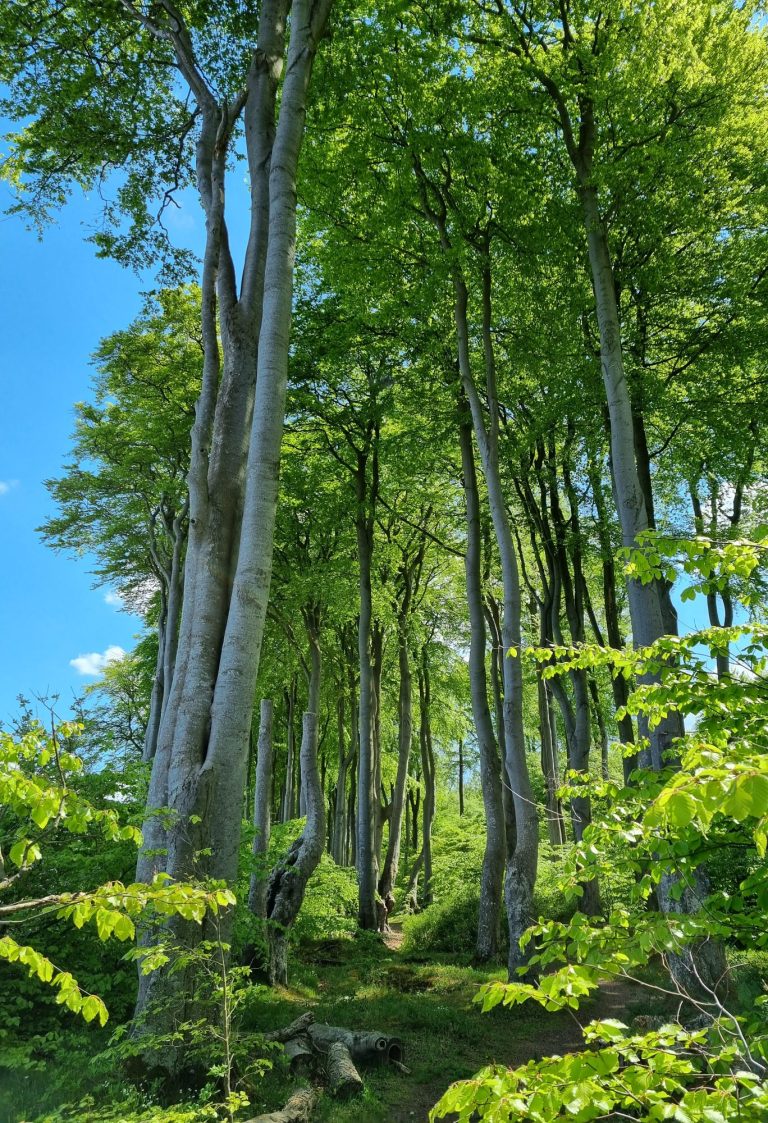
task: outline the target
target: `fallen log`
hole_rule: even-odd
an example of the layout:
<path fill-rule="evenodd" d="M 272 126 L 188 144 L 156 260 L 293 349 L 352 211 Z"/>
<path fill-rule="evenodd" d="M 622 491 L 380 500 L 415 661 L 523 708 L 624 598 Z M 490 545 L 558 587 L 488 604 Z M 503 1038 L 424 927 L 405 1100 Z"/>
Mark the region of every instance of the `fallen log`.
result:
<path fill-rule="evenodd" d="M 308 1076 L 313 1072 L 315 1061 L 315 1051 L 308 1035 L 303 1033 L 291 1038 L 284 1043 L 284 1051 L 289 1060 L 289 1065 L 291 1073 L 298 1076 Z"/>
<path fill-rule="evenodd" d="M 383 1064 L 404 1061 L 404 1050 L 402 1040 L 379 1032 L 354 1032 L 342 1027 L 313 1023 L 308 1029 L 308 1034 L 313 1044 L 320 1053 L 327 1053 L 331 1045 L 337 1042 L 344 1044 L 356 1064 Z"/>
<path fill-rule="evenodd" d="M 349 1050 L 342 1041 L 334 1041 L 330 1046 L 326 1057 L 325 1066 L 330 1091 L 333 1096 L 340 1099 L 347 1099 L 363 1091 L 363 1082 L 354 1064 Z"/>
<path fill-rule="evenodd" d="M 307 1012 L 288 1025 L 265 1035 L 267 1041 L 282 1043 L 292 1074 L 308 1077 L 314 1075 L 315 1066 L 321 1062 L 325 1081 L 331 1094 L 338 1099 L 348 1099 L 363 1091 L 364 1083 L 357 1069 L 356 1064 L 378 1065 L 389 1064 L 405 1073 L 410 1072 L 403 1063 L 404 1048 L 401 1039 L 377 1032 L 355 1032 L 342 1027 L 315 1023 L 313 1013 Z M 320 1094 L 317 1088 L 303 1088 L 295 1092 L 281 1110 L 251 1119 L 247 1123 L 308 1123 Z"/>
<path fill-rule="evenodd" d="M 246 1123 L 309 1123 L 313 1111 L 320 1097 L 320 1090 L 316 1088 L 302 1088 L 293 1093 L 282 1109 L 250 1119 Z"/>
<path fill-rule="evenodd" d="M 314 1023 L 315 1017 L 313 1013 L 309 1011 L 299 1017 L 287 1026 L 270 1032 L 265 1035 L 265 1040 L 280 1042 L 285 1042 L 294 1037 L 305 1032 L 312 1023 Z"/>

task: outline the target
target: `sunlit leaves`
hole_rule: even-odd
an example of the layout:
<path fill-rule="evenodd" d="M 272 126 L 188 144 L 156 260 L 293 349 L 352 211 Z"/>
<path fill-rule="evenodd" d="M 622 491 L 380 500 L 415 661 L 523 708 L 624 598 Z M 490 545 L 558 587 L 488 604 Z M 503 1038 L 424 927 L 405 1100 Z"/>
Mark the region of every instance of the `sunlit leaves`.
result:
<path fill-rule="evenodd" d="M 539 649 L 526 654 L 547 678 L 574 668 L 606 667 L 629 678 L 647 677 L 632 691 L 627 708 L 653 727 L 673 709 L 696 718 L 685 735 L 669 747 L 674 766 L 664 771 L 635 771 L 630 787 L 569 777 L 565 792 L 587 785 L 604 803 L 564 863 L 562 886 L 564 893 L 580 879 L 599 876 L 608 865 L 625 870 L 632 886 L 629 902 L 613 908 L 606 918 L 589 918 L 578 912 L 566 922 L 539 920 L 523 938 L 532 951 L 529 965 L 542 971 L 538 982 L 491 982 L 477 996 L 484 1010 L 534 1001 L 548 1011 L 576 1007 L 607 977 L 636 979 L 653 958 L 678 957 L 710 940 L 728 940 L 732 946 L 763 947 L 767 945 L 768 873 L 764 859 L 768 842 L 768 696 L 765 689 L 768 630 L 760 624 L 725 629 L 711 628 L 684 637 L 666 636 L 647 649 L 616 651 L 584 646 Z M 646 1034 L 632 1034 L 622 1023 L 606 1020 L 585 1028 L 590 1052 L 534 1062 L 515 1070 L 492 1069 L 449 1090 L 434 1112 L 456 1111 L 458 1119 L 504 1119 L 544 1123 L 565 1118 L 587 1121 L 608 1116 L 703 1123 L 737 1120 L 758 1123 L 768 1112 L 768 1084 L 762 1059 L 766 1053 L 766 1026 L 756 1012 L 753 1022 L 728 1010 L 712 988 L 692 998 L 711 1027 L 693 1032 L 673 1023 Z M 729 581 L 753 582 L 763 562 L 763 543 L 672 542 L 649 535 L 641 547 L 625 555 L 631 578 L 644 581 L 672 578 L 680 567 L 691 577 L 697 592 L 716 586 L 726 572 Z M 750 855 L 735 892 L 707 892 L 699 872 L 716 849 L 733 845 Z M 732 674 L 715 677 L 711 666 L 718 652 L 733 648 Z M 668 906 L 664 911 L 644 907 L 652 893 L 665 894 Z"/>
<path fill-rule="evenodd" d="M 0 891 L 15 886 L 34 862 L 44 860 L 46 835 L 55 827 L 79 835 L 97 829 L 108 842 L 128 841 L 141 845 L 141 831 L 130 825 L 122 825 L 117 811 L 97 809 L 69 785 L 81 768 L 80 760 L 61 746 L 78 731 L 78 726 L 64 724 L 50 737 L 38 726 L 18 738 L 0 732 L 0 802 L 12 811 L 19 824 L 19 836 L 9 847 L 7 859 L 0 852 Z M 71 921 L 78 930 L 92 924 L 100 940 L 116 939 L 123 942 L 134 940 L 137 924 L 150 925 L 154 919 L 177 916 L 200 925 L 208 912 L 216 913 L 235 904 L 234 894 L 221 883 L 189 884 L 175 882 L 165 874 L 158 874 L 150 884 L 129 884 L 113 881 L 88 892 L 57 892 L 38 899 L 15 898 L 7 903 L 0 902 L 0 922 L 6 916 L 50 916 Z M 26 967 L 28 973 L 57 990 L 56 1001 L 89 1021 L 107 1022 L 107 1010 L 101 999 L 83 991 L 70 973 L 57 967 L 43 953 L 4 934 L 0 939 L 0 959 Z M 162 965 L 163 959 L 147 957 L 142 966 L 145 971 Z"/>

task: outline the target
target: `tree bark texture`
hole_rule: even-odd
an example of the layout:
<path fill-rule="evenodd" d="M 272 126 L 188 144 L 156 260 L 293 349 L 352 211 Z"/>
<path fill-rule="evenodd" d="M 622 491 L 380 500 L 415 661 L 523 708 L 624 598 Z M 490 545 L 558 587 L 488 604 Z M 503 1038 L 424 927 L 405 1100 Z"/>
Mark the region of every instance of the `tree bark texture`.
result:
<path fill-rule="evenodd" d="M 202 275 L 203 381 L 192 436 L 189 482 L 189 535 L 184 571 L 184 598 L 174 674 L 160 726 L 151 779 L 138 879 L 147 881 L 159 870 L 181 880 L 200 873 L 232 881 L 236 876 L 252 707 L 271 575 L 272 548 L 285 401 L 296 229 L 296 183 L 308 89 L 317 45 L 327 18 L 330 0 L 266 0 L 260 12 L 258 40 L 241 94 L 222 105 L 197 65 L 192 39 L 179 17 L 169 32 L 181 74 L 190 88 L 199 119 L 196 165 L 197 187 L 207 223 Z M 225 172 L 238 120 L 243 116 L 251 195 L 250 227 L 239 294 L 225 218 Z M 181 977 L 160 971 L 141 978 L 136 1009 L 148 1031 L 160 1028 L 163 1015 L 149 1013 L 152 1001 L 175 992 L 176 1017 L 184 1020 L 188 989 Z M 176 939 L 193 945 L 212 934 L 207 928 L 174 919 L 167 924 Z M 286 21 L 291 16 L 286 58 Z M 155 814 L 168 806 L 172 817 Z M 226 929 L 231 917 L 219 918 Z"/>

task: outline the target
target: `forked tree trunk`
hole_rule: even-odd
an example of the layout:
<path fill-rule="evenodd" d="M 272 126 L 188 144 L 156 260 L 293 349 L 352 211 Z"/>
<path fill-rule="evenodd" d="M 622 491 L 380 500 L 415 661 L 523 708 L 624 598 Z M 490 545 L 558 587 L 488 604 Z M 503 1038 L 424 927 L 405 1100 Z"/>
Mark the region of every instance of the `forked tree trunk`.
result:
<path fill-rule="evenodd" d="M 260 720 L 257 755 L 253 821 L 255 830 L 252 851 L 257 867 L 251 874 L 248 901 L 249 908 L 259 918 L 266 919 L 267 872 L 263 865 L 269 846 L 271 822 L 271 811 L 270 802 L 272 782 L 273 756 L 272 728 L 273 712 L 272 700 L 262 699 L 260 709 Z"/>
<path fill-rule="evenodd" d="M 398 875 L 404 810 L 413 737 L 412 698 L 413 689 L 408 634 L 413 598 L 418 591 L 426 549 L 427 538 L 423 526 L 412 547 L 401 547 L 402 560 L 398 571 L 399 589 L 399 602 L 397 606 L 397 628 L 399 683 L 398 706 L 398 768 L 389 808 L 389 830 L 387 850 L 379 883 L 379 894 L 385 905 L 387 917 L 394 908 L 394 889 Z M 430 517 L 431 507 L 424 514 L 425 521 Z"/>
<path fill-rule="evenodd" d="M 398 874 L 404 806 L 412 739 L 412 680 L 407 640 L 407 622 L 408 608 L 404 607 L 398 625 L 398 658 L 400 679 L 398 702 L 398 763 L 395 783 L 390 804 L 388 844 L 378 888 L 379 896 L 384 902 L 386 911 L 385 920 L 394 908 L 394 888 Z"/>
<path fill-rule="evenodd" d="M 600 470 L 590 462 L 589 471 L 590 484 L 597 514 L 597 525 L 602 559 L 603 597 L 607 643 L 616 650 L 621 650 L 625 644 L 621 631 L 617 592 L 616 570 L 604 498 Z M 636 753 L 627 754 L 626 747 L 635 744 L 634 728 L 631 716 L 626 714 L 617 720 L 620 739 L 624 747 L 623 772 L 625 783 L 629 781 L 632 771 L 638 766 Z M 626 707 L 629 697 L 629 684 L 622 674 L 611 674 L 615 710 L 621 711 Z M 604 641 L 599 629 L 593 621 L 597 642 L 603 645 Z"/>
<path fill-rule="evenodd" d="M 265 0 L 260 13 L 258 39 L 243 92 L 224 105 L 206 84 L 195 58 L 193 41 L 177 12 L 170 36 L 180 73 L 189 84 L 200 122 L 197 149 L 197 185 L 207 222 L 202 282 L 203 381 L 193 430 L 189 479 L 189 538 L 185 562 L 184 599 L 173 682 L 163 713 L 153 765 L 138 878 L 146 881 L 159 870 L 180 881 L 200 873 L 233 882 L 236 877 L 252 708 L 270 581 L 281 440 L 284 416 L 296 229 L 296 183 L 308 88 L 318 41 L 326 21 L 331 0 L 292 0 L 289 41 L 278 111 L 277 96 L 285 52 L 287 0 Z M 251 223 L 239 294 L 224 215 L 226 169 L 238 121 L 243 111 L 251 193 Z M 141 978 L 136 1009 L 142 1033 L 161 1032 L 170 1022 L 186 1021 L 195 992 L 184 972 L 157 971 Z M 166 926 L 176 942 L 193 946 L 210 937 L 227 939 L 231 914 L 197 925 L 174 917 Z M 170 1069 L 179 1062 L 174 1051 L 164 1049 L 156 1060 Z M 155 814 L 168 806 L 172 817 Z"/>
<path fill-rule="evenodd" d="M 347 861 L 347 777 L 356 749 L 355 739 L 356 725 L 351 729 L 348 750 L 345 732 L 346 698 L 340 683 L 337 701 L 338 748 L 337 773 L 333 812 L 333 830 L 331 842 L 331 852 L 335 862 L 339 865 L 345 865 Z M 354 695 L 351 700 L 353 712 L 355 705 Z"/>
<path fill-rule="evenodd" d="M 521 654 L 521 594 L 517 560 L 503 493 L 498 456 L 498 405 L 492 330 L 490 261 L 484 254 L 482 276 L 482 334 L 485 365 L 485 395 L 488 405 L 487 423 L 482 399 L 474 378 L 470 357 L 467 287 L 456 266 L 453 271 L 454 312 L 462 386 L 470 405 L 474 430 L 480 451 L 494 529 L 501 564 L 503 599 L 502 619 L 504 722 L 504 773 L 512 789 L 516 832 L 514 850 L 507 849 L 505 900 L 509 933 L 508 969 L 512 978 L 528 957 L 519 944 L 531 921 L 533 912 L 533 895 L 538 863 L 538 816 L 527 766 L 523 720 L 523 684 Z M 439 227 L 444 248 L 451 252 L 444 221 Z"/>

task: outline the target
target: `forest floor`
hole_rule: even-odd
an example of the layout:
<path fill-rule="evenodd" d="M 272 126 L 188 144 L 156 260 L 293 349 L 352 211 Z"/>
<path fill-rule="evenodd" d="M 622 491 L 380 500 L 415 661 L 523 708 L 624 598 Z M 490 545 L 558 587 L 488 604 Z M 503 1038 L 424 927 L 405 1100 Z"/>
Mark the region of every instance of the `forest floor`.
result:
<path fill-rule="evenodd" d="M 582 1043 L 581 1025 L 599 1017 L 616 1017 L 628 1023 L 636 1015 L 660 1012 L 655 998 L 644 988 L 623 983 L 604 984 L 597 997 L 574 1012 L 548 1013 L 532 1004 L 508 1009 L 499 1007 L 484 1015 L 473 1001 L 482 982 L 506 977 L 503 967 L 475 969 L 457 956 L 409 953 L 402 948 L 402 932 L 397 924 L 383 944 L 370 938 L 327 941 L 299 949 L 292 959 L 291 986 L 273 991 L 259 988 L 258 1000 L 249 1011 L 249 1028 L 268 1030 L 289 1023 L 305 1010 L 313 1010 L 316 1020 L 358 1031 L 377 1031 L 402 1038 L 408 1075 L 384 1067 L 364 1070 L 365 1090 L 361 1096 L 345 1104 L 323 1096 L 315 1116 L 318 1123 L 426 1123 L 430 1110 L 452 1082 L 470 1077 L 490 1062 L 512 1067 L 544 1056 L 576 1050 Z M 252 1113 L 277 1108 L 285 1101 L 294 1082 L 278 1068 L 259 1084 L 259 1095 L 252 1099 Z"/>

